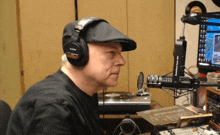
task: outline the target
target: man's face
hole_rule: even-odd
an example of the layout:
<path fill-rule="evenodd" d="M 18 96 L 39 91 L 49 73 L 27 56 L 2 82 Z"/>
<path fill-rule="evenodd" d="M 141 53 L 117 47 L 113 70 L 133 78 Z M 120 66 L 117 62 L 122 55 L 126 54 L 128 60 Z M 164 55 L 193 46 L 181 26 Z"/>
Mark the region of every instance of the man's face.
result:
<path fill-rule="evenodd" d="M 124 59 L 121 54 L 122 48 L 120 44 L 121 43 L 90 43 L 88 44 L 89 50 L 89 60 L 86 66 L 85 66 L 83 70 L 85 71 L 87 78 L 88 79 L 94 83 L 100 88 L 114 87 L 117 86 L 118 82 L 118 79 L 120 71 L 120 67 L 125 65 L 126 63 Z"/>

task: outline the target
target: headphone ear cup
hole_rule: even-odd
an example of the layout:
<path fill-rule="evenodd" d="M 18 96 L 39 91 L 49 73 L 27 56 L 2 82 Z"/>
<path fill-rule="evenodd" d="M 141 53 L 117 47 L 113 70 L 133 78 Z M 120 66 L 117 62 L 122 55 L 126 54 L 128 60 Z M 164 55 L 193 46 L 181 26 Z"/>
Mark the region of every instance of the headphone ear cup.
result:
<path fill-rule="evenodd" d="M 80 65 L 82 66 L 86 65 L 89 59 L 89 53 L 88 46 L 85 40 L 81 38 L 80 37 L 79 41 L 82 52 L 81 55 L 82 56 L 81 59 Z"/>
<path fill-rule="evenodd" d="M 82 66 L 86 65 L 86 64 L 88 61 L 88 47 L 86 43 L 83 39 L 79 39 L 79 42 L 74 42 L 72 41 L 67 44 L 64 50 L 65 50 L 66 55 L 69 62 L 73 65 L 78 66 Z"/>

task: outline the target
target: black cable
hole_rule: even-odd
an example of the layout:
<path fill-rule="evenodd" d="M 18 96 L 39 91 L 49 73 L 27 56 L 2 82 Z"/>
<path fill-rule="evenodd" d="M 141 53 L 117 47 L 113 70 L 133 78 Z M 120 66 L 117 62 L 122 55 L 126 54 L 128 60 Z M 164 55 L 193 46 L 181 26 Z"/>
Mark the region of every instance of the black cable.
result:
<path fill-rule="evenodd" d="M 173 71 L 170 72 L 162 76 L 163 77 L 164 77 L 173 72 Z"/>
<path fill-rule="evenodd" d="M 183 107 L 185 105 L 184 102 L 187 102 L 188 104 L 186 105 L 189 105 L 189 98 L 188 95 L 185 95 L 185 96 L 187 99 L 182 102 Z M 189 92 L 189 94 L 190 94 L 190 93 Z"/>
<path fill-rule="evenodd" d="M 75 20 L 78 20 L 78 4 L 77 0 L 75 0 Z"/>
<path fill-rule="evenodd" d="M 195 75 L 194 75 L 186 68 L 184 68 L 188 71 L 186 73 L 184 70 L 184 72 L 194 79 L 196 79 Z"/>

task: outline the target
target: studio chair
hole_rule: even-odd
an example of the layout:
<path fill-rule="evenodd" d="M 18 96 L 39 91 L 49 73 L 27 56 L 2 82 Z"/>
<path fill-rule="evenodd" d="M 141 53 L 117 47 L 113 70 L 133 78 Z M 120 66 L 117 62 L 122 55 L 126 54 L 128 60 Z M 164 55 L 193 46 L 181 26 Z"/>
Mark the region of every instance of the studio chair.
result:
<path fill-rule="evenodd" d="M 12 111 L 10 107 L 5 101 L 1 100 L 0 101 L 0 135 L 6 135 L 7 127 L 7 126 L 11 112 Z"/>

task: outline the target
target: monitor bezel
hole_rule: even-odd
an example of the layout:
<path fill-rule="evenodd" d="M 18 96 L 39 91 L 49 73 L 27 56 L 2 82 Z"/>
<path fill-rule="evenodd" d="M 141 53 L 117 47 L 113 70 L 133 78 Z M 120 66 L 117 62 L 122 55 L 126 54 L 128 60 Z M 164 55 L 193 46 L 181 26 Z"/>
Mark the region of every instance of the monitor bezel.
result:
<path fill-rule="evenodd" d="M 200 27 L 204 25 L 205 24 L 200 24 L 199 27 L 198 43 L 198 47 L 197 58 L 197 66 L 200 70 L 201 69 L 209 71 L 220 71 L 220 66 L 215 66 L 211 65 L 207 66 L 203 65 L 199 65 L 200 61 L 199 60 L 200 57 L 199 56 L 200 52 L 199 54 L 200 49 L 199 51 L 200 47 L 199 48 L 200 43 L 200 39 L 202 39 L 200 37 L 202 28 Z M 219 14 L 220 14 L 220 12 L 211 12 L 207 14 L 214 14 L 212 15 Z M 206 26 L 207 28 L 207 25 Z"/>

